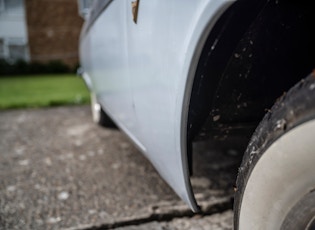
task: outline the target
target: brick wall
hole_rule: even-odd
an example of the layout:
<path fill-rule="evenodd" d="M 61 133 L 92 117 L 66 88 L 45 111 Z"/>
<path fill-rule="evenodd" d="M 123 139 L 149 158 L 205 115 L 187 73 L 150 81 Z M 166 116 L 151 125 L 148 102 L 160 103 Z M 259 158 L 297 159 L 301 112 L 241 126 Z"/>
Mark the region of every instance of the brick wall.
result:
<path fill-rule="evenodd" d="M 46 62 L 52 60 L 60 60 L 73 68 L 78 62 L 78 44 L 79 36 L 83 20 L 78 14 L 78 9 L 77 0 L 25 0 L 28 31 L 29 45 L 31 60 L 34 61 Z"/>

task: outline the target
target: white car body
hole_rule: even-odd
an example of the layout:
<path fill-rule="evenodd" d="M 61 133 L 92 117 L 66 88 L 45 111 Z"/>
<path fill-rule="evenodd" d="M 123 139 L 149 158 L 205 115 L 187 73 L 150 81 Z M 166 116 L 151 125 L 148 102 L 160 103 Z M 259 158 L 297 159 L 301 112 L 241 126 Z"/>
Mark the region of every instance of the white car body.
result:
<path fill-rule="evenodd" d="M 133 20 L 131 0 L 115 0 L 110 3 L 104 11 L 96 20 L 88 33 L 81 36 L 80 56 L 85 78 L 89 79 L 91 90 L 96 93 L 98 99 L 105 111 L 115 122 L 131 139 L 152 163 L 161 175 L 176 192 L 193 210 L 197 211 L 198 209 L 190 184 L 186 148 L 186 137 L 187 115 L 189 100 L 189 91 L 191 91 L 194 73 L 197 65 L 196 57 L 200 54 L 205 37 L 218 18 L 232 2 L 227 0 L 185 0 L 167 1 L 153 0 L 140 2 L 137 24 Z"/>
<path fill-rule="evenodd" d="M 245 137 L 247 142 L 241 146 L 244 150 L 260 120 L 266 126 L 255 132 L 251 142 L 269 140 L 268 134 L 264 136 L 261 130 L 272 130 L 275 121 L 269 119 L 273 110 L 269 110 L 278 98 L 298 82 L 309 82 L 312 76 L 306 81 L 302 79 L 311 73 L 315 62 L 315 44 L 313 12 L 310 3 L 280 0 L 170 0 L 104 0 L 94 2 L 82 31 L 80 43 L 80 58 L 83 78 L 93 94 L 93 101 L 98 102 L 96 107 L 114 121 L 131 139 L 152 163 L 163 178 L 190 207 L 194 211 L 199 211 L 190 182 L 192 159 L 192 143 L 202 138 L 225 141 L 229 136 Z M 238 227 L 242 200 L 255 198 L 254 190 L 244 193 L 248 181 L 254 181 L 252 188 L 261 182 L 260 177 L 250 180 L 251 170 L 257 165 L 252 162 L 253 156 L 273 153 L 259 151 L 249 145 L 243 159 L 238 176 L 235 200 L 235 229 Z M 281 104 L 306 106 L 304 121 L 314 116 L 312 105 L 309 101 L 313 94 L 297 85 L 292 91 L 299 91 Z M 288 133 L 287 122 L 294 124 L 295 115 L 293 108 L 278 116 L 289 115 L 283 126 L 277 125 L 273 130 L 281 128 Z M 254 225 L 264 226 L 264 218 L 253 213 L 257 220 Z M 278 185 L 277 180 L 270 180 L 271 188 Z M 255 201 L 252 206 L 247 204 L 249 212 L 257 205 Z M 294 104 L 294 97 L 306 99 Z M 281 220 L 274 224 L 271 219 L 271 226 L 281 226 Z M 240 222 L 247 224 L 246 216 Z M 314 89 L 312 83 L 308 83 L 310 89 Z M 283 176 L 291 175 L 283 170 Z M 299 212 L 299 206 L 291 212 Z M 315 222 L 304 217 L 308 223 Z M 268 205 L 272 207 L 274 202 L 269 201 Z M 293 154 L 287 150 L 282 154 Z M 313 178 L 312 173 L 305 179 Z M 289 209 L 295 204 L 289 204 Z M 283 159 L 279 158 L 276 164 Z M 268 164 L 263 164 L 266 169 Z M 257 174 L 262 174 L 262 169 Z"/>

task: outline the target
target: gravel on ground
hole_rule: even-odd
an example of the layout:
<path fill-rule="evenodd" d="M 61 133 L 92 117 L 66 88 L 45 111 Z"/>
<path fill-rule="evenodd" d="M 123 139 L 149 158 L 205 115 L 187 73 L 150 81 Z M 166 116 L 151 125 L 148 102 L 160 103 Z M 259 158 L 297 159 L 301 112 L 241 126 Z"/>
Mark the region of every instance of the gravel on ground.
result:
<path fill-rule="evenodd" d="M 189 209 L 160 177 L 150 163 L 146 159 L 119 130 L 107 129 L 102 128 L 92 123 L 89 106 L 70 106 L 53 108 L 0 111 L 0 229 L 106 229 L 115 228 L 124 230 L 131 229 L 231 229 L 232 211 L 225 211 L 231 208 L 231 199 L 235 174 L 240 158 L 234 154 L 221 154 L 221 158 L 209 150 L 205 155 L 211 160 L 203 166 L 195 165 L 196 173 L 192 180 L 197 199 L 199 200 L 206 216 L 195 215 Z M 196 145 L 196 163 L 203 162 L 197 148 L 204 148 L 203 144 Z M 194 228 L 186 227 L 180 226 L 194 226 Z"/>

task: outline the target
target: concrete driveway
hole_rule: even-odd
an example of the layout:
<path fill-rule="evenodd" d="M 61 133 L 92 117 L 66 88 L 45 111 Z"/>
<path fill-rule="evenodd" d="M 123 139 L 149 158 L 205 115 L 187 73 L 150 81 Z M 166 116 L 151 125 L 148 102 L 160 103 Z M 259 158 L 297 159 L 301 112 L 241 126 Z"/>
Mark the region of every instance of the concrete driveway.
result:
<path fill-rule="evenodd" d="M 241 157 L 235 150 L 225 150 L 221 152 L 214 152 L 212 143 L 199 143 L 195 145 L 193 187 L 203 211 L 201 214 L 193 214 L 189 209 L 160 177 L 146 159 L 120 131 L 101 128 L 92 123 L 89 106 L 73 106 L 42 109 L 0 111 L 0 229 L 118 229 L 122 230 L 135 229 L 163 229 L 167 230 L 204 229 L 232 229 L 232 204 L 233 186 L 237 170 Z M 206 148 L 206 153 L 200 154 Z"/>

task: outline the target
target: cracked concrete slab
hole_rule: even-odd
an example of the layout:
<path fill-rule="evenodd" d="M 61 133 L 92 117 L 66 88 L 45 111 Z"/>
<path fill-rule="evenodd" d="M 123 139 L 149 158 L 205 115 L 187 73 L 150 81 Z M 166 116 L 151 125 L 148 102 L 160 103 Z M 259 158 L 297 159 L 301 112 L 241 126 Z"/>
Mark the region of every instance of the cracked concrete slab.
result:
<path fill-rule="evenodd" d="M 211 229 L 212 230 L 233 230 L 233 221 L 232 223 L 233 215 L 233 211 L 229 210 L 222 213 L 215 214 L 207 216 L 196 215 L 192 217 L 176 218 L 171 221 L 167 222 L 164 221 L 160 222 L 155 221 L 150 223 L 139 225 L 134 225 L 126 227 L 116 228 L 116 230 L 207 230 Z"/>
<path fill-rule="evenodd" d="M 120 131 L 101 128 L 92 123 L 89 106 L 74 106 L 43 109 L 0 111 L 0 229 L 83 229 L 112 228 L 133 229 L 134 225 L 157 223 L 162 229 L 174 229 L 180 221 L 193 221 L 197 218 L 160 177 L 146 159 Z M 236 154 L 217 154 L 212 151 L 199 151 L 198 148 L 208 148 L 209 146 L 196 143 L 195 175 L 192 181 L 197 198 L 201 205 L 205 214 L 211 215 L 231 208 L 231 198 L 233 194 L 233 185 L 240 157 Z M 228 222 L 232 219 L 231 214 L 226 214 Z M 208 217 L 203 217 L 199 218 L 206 221 Z M 168 228 L 162 228 L 164 226 L 172 226 Z"/>

